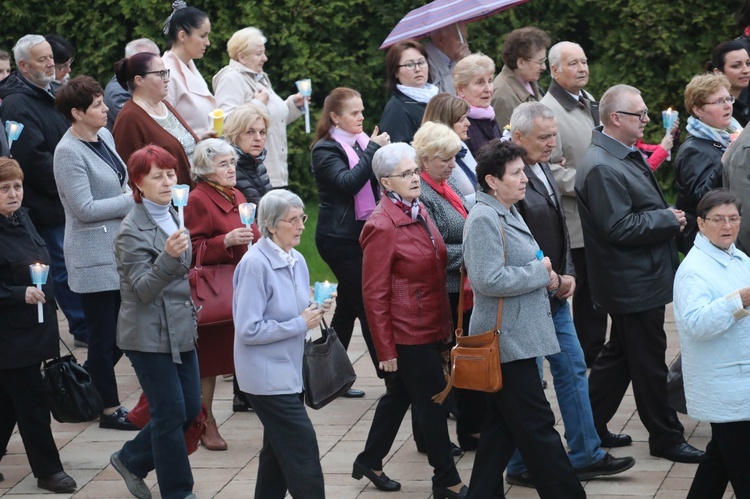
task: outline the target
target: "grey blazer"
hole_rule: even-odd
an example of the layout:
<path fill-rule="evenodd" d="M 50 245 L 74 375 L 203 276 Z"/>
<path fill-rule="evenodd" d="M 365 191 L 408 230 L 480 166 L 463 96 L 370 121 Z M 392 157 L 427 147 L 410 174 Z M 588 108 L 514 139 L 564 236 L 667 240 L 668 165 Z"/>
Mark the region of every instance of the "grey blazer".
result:
<path fill-rule="evenodd" d="M 191 298 L 188 280 L 188 272 L 192 257 L 190 248 L 178 259 L 172 257 L 164 249 L 168 235 L 158 226 L 142 203 L 135 205 L 122 222 L 115 238 L 115 252 L 120 280 L 121 304 L 117 326 L 117 346 L 122 349 L 153 353 L 171 353 L 174 363 L 181 363 L 179 353 L 194 350 L 197 336 L 197 325 L 196 312 Z M 176 212 L 171 208 L 172 216 L 176 219 Z"/>
<path fill-rule="evenodd" d="M 125 176 L 122 186 L 115 171 L 90 148 L 73 136 L 70 129 L 63 136 L 54 152 L 54 174 L 59 194 L 66 216 L 64 247 L 65 260 L 68 273 L 68 282 L 72 291 L 79 293 L 92 293 L 119 289 L 120 283 L 114 256 L 114 238 L 122 220 L 134 205 L 132 193 L 127 184 L 127 172 L 124 164 L 116 152 L 113 137 L 107 129 L 101 129 L 97 135 L 109 149 L 115 160 L 120 162 L 125 170 Z"/>
<path fill-rule="evenodd" d="M 553 324 L 546 287 L 549 283 L 549 275 L 542 262 L 535 258 L 539 247 L 525 223 L 514 207 L 509 211 L 493 197 L 483 192 L 477 192 L 477 203 L 466 220 L 463 243 L 464 261 L 474 294 L 474 306 L 470 322 L 469 334 L 474 335 L 495 329 L 499 296 L 505 297 L 500 339 L 501 361 L 506 362 L 554 354 L 560 351 Z M 507 244 L 507 262 L 502 258 Z M 505 240 L 502 235 L 501 223 L 505 232 Z"/>

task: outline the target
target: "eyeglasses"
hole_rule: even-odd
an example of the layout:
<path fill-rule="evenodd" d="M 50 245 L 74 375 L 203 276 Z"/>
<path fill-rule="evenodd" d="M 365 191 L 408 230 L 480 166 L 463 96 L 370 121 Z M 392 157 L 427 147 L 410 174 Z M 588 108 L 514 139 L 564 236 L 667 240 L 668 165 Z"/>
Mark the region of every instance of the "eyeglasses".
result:
<path fill-rule="evenodd" d="M 638 117 L 641 121 L 645 120 L 647 118 L 648 114 L 648 108 L 647 108 L 640 112 L 637 112 L 615 111 L 615 113 L 621 114 Z"/>
<path fill-rule="evenodd" d="M 727 217 L 715 216 L 716 217 L 707 218 L 706 221 L 710 222 L 718 226 L 722 226 L 728 223 L 733 226 L 737 226 L 741 223 L 742 217 L 740 216 L 731 216 Z"/>
<path fill-rule="evenodd" d="M 416 67 L 423 68 L 427 66 L 428 65 L 427 61 L 424 58 L 419 60 L 415 63 L 415 62 L 410 61 L 404 64 L 398 66 L 399 68 L 403 67 L 410 71 L 414 71 Z"/>
<path fill-rule="evenodd" d="M 292 226 L 297 227 L 298 227 L 305 224 L 308 219 L 308 215 L 307 214 L 303 214 L 300 216 L 298 216 L 288 220 L 282 219 L 279 220 L 285 222 L 286 222 L 291 224 Z"/>
<path fill-rule="evenodd" d="M 423 171 L 423 168 L 417 168 L 413 170 L 407 170 L 399 174 L 391 175 L 387 175 L 383 177 L 389 178 L 393 178 L 398 177 L 405 180 L 410 178 L 414 175 L 420 176 Z"/>
<path fill-rule="evenodd" d="M 545 58 L 538 60 L 528 58 L 524 58 L 529 61 L 534 62 L 540 67 L 545 67 L 547 60 L 547 58 Z"/>
<path fill-rule="evenodd" d="M 231 167 L 236 167 L 237 163 L 237 159 L 233 159 L 228 161 L 223 161 L 215 165 L 215 168 L 222 169 L 227 169 Z"/>
<path fill-rule="evenodd" d="M 20 182 L 16 184 L 10 185 L 4 185 L 0 188 L 0 192 L 4 195 L 6 195 L 10 193 L 11 189 L 13 189 L 15 193 L 21 193 L 23 190 L 23 186 Z"/>
<path fill-rule="evenodd" d="M 74 61 L 74 58 L 71 58 L 70 60 L 64 63 L 55 65 L 56 69 L 60 71 L 67 69 L 70 70 Z"/>
<path fill-rule="evenodd" d="M 167 80 L 170 76 L 170 70 L 168 69 L 163 69 L 165 70 L 143 72 L 143 75 L 154 74 L 158 75 L 163 81 Z"/>
<path fill-rule="evenodd" d="M 712 102 L 708 102 L 703 105 L 724 105 L 725 103 L 732 104 L 734 103 L 736 99 L 732 96 L 731 95 L 724 98 L 718 99 Z"/>

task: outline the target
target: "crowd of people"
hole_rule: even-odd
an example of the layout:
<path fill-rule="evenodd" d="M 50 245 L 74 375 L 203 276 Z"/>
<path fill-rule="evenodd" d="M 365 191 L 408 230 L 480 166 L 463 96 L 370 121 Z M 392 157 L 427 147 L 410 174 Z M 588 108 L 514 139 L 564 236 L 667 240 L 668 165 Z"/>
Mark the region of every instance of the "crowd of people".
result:
<path fill-rule="evenodd" d="M 39 366 L 59 351 L 55 302 L 65 316 L 77 346 L 89 348 L 85 366 L 104 403 L 98 426 L 135 433 L 109 460 L 135 498 L 152 497 L 144 478 L 155 471 L 161 498 L 196 498 L 185 433 L 205 406 L 208 415 L 201 445 L 214 452 L 228 449 L 212 411 L 217 376 L 234 376 L 234 412 L 254 410 L 264 427 L 254 497 L 266 499 L 326 497 L 315 429 L 303 406 L 303 343 L 335 301 L 332 325 L 346 349 L 358 320 L 374 368 L 384 383 L 363 451 L 353 458 L 353 479 L 367 478 L 380 491 L 397 492 L 402 485 L 384 472 L 384 462 L 409 407 L 415 444 L 433 469 L 432 488 L 435 499 L 504 497 L 504 482 L 535 489 L 541 498 L 585 498 L 581 481 L 622 473 L 635 466 L 633 457 L 615 457 L 605 449 L 631 445 L 631 437 L 608 429 L 630 383 L 653 457 L 698 465 L 689 498 L 720 498 L 730 482 L 738 499 L 750 499 L 749 414 L 750 308 L 750 222 L 742 222 L 741 206 L 750 200 L 747 152 L 750 148 L 750 27 L 739 39 L 718 44 L 704 69 L 685 85 L 686 138 L 674 155 L 676 206 L 669 206 L 653 172 L 666 160 L 680 133 L 677 119 L 657 145 L 642 141 L 650 110 L 636 86 L 614 85 L 597 100 L 587 89 L 590 68 L 583 48 L 530 25 L 506 35 L 499 72 L 492 56 L 470 52 L 465 22 L 436 29 L 427 45 L 411 38 L 394 43 L 385 54 L 386 87 L 393 93 L 371 134 L 363 130 L 365 104 L 357 89 L 338 87 L 328 92 L 309 148 L 319 207 L 314 243 L 338 282 L 337 294 L 321 304 L 310 301 L 310 271 L 298 246 L 307 221 L 303 201 L 289 189 L 287 127 L 304 113 L 303 95 L 278 96 L 265 71 L 267 38 L 255 27 L 240 28 L 226 43 L 230 62 L 212 78 L 212 90 L 198 68 L 211 40 L 209 15 L 178 0 L 164 26 L 168 51 L 148 39 L 131 40 L 105 88 L 88 75 L 71 76 L 75 48 L 60 35 L 24 35 L 12 49 L 16 70 L 10 73 L 9 54 L 0 51 L 0 124 L 19 122 L 24 130 L 12 143 L 0 132 L 0 412 L 0 459 L 17 424 L 38 487 L 55 492 L 72 492 L 78 485 L 63 469 L 50 427 L 50 413 Z M 446 387 L 445 354 L 454 342 L 454 327 L 475 334 L 498 329 L 504 387 L 493 394 L 455 388 L 441 404 L 432 398 Z M 672 298 L 682 349 L 688 415 L 711 423 L 712 437 L 705 452 L 690 445 L 667 395 L 665 311 Z M 234 280 L 221 297 L 232 304 L 233 319 L 219 324 L 204 324 L 191 296 L 191 270 L 230 266 Z M 140 429 L 120 402 L 114 368 L 123 355 L 131 362 L 149 407 L 150 421 Z M 561 441 L 541 374 L 547 360 L 565 431 Z M 453 456 L 476 450 L 470 481 L 460 477 Z M 49 264 L 51 279 L 40 289 L 31 283 L 29 264 Z M 171 205 L 174 185 L 191 188 L 183 219 Z M 245 225 L 239 210 L 247 202 L 257 204 L 257 222 Z M 457 446 L 449 435 L 447 418 L 456 417 Z M 538 83 L 548 65 L 553 80 L 547 90 Z M 223 110 L 223 130 L 212 125 L 213 111 Z M 366 393 L 352 387 L 343 396 L 357 399 Z"/>

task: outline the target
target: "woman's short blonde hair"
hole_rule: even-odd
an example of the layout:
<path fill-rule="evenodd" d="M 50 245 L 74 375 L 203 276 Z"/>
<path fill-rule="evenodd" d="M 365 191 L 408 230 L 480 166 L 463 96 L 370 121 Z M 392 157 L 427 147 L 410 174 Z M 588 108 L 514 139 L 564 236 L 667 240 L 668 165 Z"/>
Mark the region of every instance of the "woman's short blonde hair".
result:
<path fill-rule="evenodd" d="M 246 103 L 234 109 L 226 120 L 223 129 L 225 140 L 230 144 L 237 146 L 238 144 L 240 135 L 249 129 L 254 122 L 259 118 L 263 119 L 267 130 L 270 126 L 270 117 L 265 111 L 256 105 L 251 103 Z"/>
<path fill-rule="evenodd" d="M 260 30 L 254 27 L 246 27 L 234 33 L 227 43 L 227 52 L 232 60 L 237 60 L 239 54 L 251 51 L 262 45 L 265 45 L 267 39 Z"/>
<path fill-rule="evenodd" d="M 493 75 L 496 69 L 495 64 L 491 58 L 481 53 L 474 53 L 464 58 L 456 64 L 453 70 L 453 82 L 456 89 L 467 86 L 472 78 L 481 75 Z"/>
<path fill-rule="evenodd" d="M 700 107 L 706 104 L 709 96 L 722 88 L 726 88 L 728 92 L 732 86 L 726 76 L 720 73 L 707 73 L 694 76 L 685 88 L 684 96 L 685 100 L 685 106 L 689 114 L 697 118 L 693 112 L 693 107 Z"/>
<path fill-rule="evenodd" d="M 415 134 L 412 145 L 416 152 L 417 158 L 417 163 L 421 163 L 421 159 L 425 157 L 429 159 L 437 157 L 444 159 L 454 157 L 461 149 L 461 141 L 457 134 L 453 130 L 443 123 L 431 122 L 425 122 L 418 130 Z"/>

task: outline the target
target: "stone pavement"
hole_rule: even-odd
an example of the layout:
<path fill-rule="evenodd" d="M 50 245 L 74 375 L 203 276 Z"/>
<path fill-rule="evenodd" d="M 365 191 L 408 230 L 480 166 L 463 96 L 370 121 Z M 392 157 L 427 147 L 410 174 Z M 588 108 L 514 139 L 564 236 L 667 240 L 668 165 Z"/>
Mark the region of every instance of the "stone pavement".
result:
<path fill-rule="evenodd" d="M 423 499 L 431 497 L 431 469 L 425 456 L 417 453 L 412 437 L 410 419 L 408 414 L 385 465 L 388 475 L 402 483 L 402 491 L 387 496 L 373 487 L 364 477 L 361 482 L 351 478 L 352 460 L 363 447 L 378 398 L 384 391 L 383 383 L 376 377 L 360 333 L 356 330 L 349 353 L 359 377 L 355 386 L 367 392 L 365 399 L 340 399 L 319 411 L 308 410 L 317 433 L 328 499 L 381 499 L 385 497 L 404 499 Z M 234 499 L 253 497 L 258 458 L 262 437 L 262 427 L 255 413 L 231 413 L 232 383 L 218 380 L 214 409 L 221 433 L 230 446 L 226 452 L 211 452 L 201 447 L 191 457 L 196 494 L 199 498 Z M 643 498 L 685 498 L 697 465 L 679 464 L 649 456 L 646 431 L 637 416 L 633 397 L 630 389 L 609 429 L 630 434 L 635 442 L 632 446 L 613 450 L 615 456 L 633 455 L 637 461 L 635 467 L 624 474 L 590 481 L 583 485 L 590 499 Z M 109 464 L 109 457 L 132 433 L 98 429 L 98 423 L 62 424 L 53 421 L 53 430 L 65 469 L 78 483 L 78 492 L 57 497 L 92 498 L 132 498 L 120 477 Z M 45 497 L 31 474 L 20 438 L 16 431 L 0 466 L 6 480 L 0 483 L 0 496 L 6 499 Z M 123 404 L 129 408 L 135 404 L 140 394 L 138 382 L 128 361 L 125 357 L 117 366 L 119 389 Z M 681 416 L 690 443 L 704 450 L 710 434 L 709 426 Z M 668 362 L 677 355 L 679 345 L 670 307 L 668 311 Z M 469 482 L 474 455 L 471 451 L 456 460 L 463 480 Z M 505 486 L 508 499 L 537 498 L 534 489 Z M 557 430 L 562 434 L 563 429 L 553 391 L 550 387 L 545 392 L 558 416 Z M 63 318 L 60 323 L 62 337 L 71 346 L 73 342 Z M 160 497 L 153 473 L 146 480 L 156 498 Z M 75 349 L 78 360 L 85 361 L 86 349 Z M 455 434 L 455 423 L 450 420 L 451 434 Z M 730 489 L 724 498 L 734 498 Z M 545 378 L 552 381 L 547 369 Z"/>

